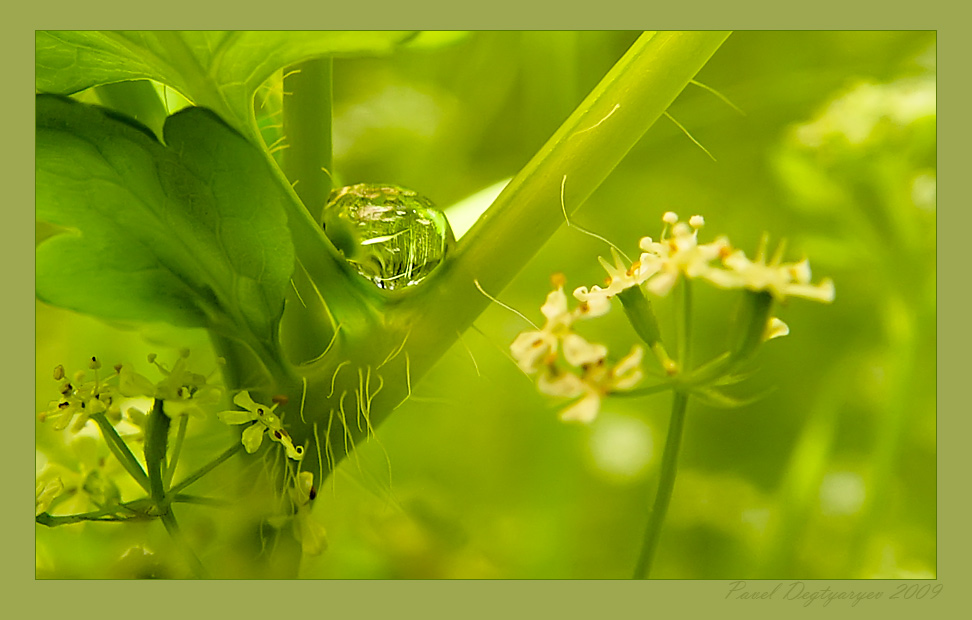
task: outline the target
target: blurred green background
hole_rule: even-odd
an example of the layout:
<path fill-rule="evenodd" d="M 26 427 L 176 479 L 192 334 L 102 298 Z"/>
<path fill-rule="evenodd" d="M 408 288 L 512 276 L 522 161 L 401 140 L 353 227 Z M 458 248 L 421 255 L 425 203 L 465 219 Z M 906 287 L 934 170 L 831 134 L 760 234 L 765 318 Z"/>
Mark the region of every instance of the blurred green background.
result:
<path fill-rule="evenodd" d="M 690 85 L 669 111 L 715 158 L 715 162 L 665 117 L 659 121 L 573 219 L 634 254 L 640 236 L 658 236 L 663 211 L 705 215 L 704 242 L 725 233 L 751 257 L 763 232 L 788 241 L 788 260 L 809 257 L 816 279 L 833 277 L 838 295 L 830 307 L 794 298 L 776 313 L 790 325 L 791 334 L 764 347 L 754 377 L 733 389 L 736 396 L 763 395 L 757 402 L 732 411 L 690 403 L 674 496 L 653 571 L 656 578 L 932 578 L 936 576 L 936 116 L 936 53 L 934 32 L 735 32 L 696 78 L 740 107 L 742 114 L 702 87 Z M 508 345 L 526 324 L 494 304 L 424 379 L 395 413 L 322 490 L 314 514 L 328 529 L 329 550 L 303 562 L 301 576 L 316 578 L 628 578 L 633 570 L 657 479 L 671 396 L 607 400 L 592 426 L 567 425 L 557 420 L 558 403 L 541 395 L 508 357 Z M 387 181 L 417 190 L 444 207 L 516 174 L 639 34 L 632 32 L 481 32 L 462 35 L 440 34 L 425 47 L 382 58 L 334 60 L 334 173 L 340 184 Z M 136 333 L 37 303 L 37 411 L 56 396 L 52 367 L 81 368 L 92 354 L 110 363 L 143 359 L 152 350 L 171 363 L 177 347 L 188 345 L 202 370 L 215 368 L 204 334 L 156 327 Z M 160 523 L 137 525 L 89 524 L 37 531 L 37 577 L 183 576 Z M 552 272 L 565 273 L 569 288 L 599 283 L 605 275 L 595 257 L 608 255 L 607 245 L 564 226 L 499 297 L 537 322 Z M 696 287 L 696 360 L 720 352 L 735 294 Z M 186 509 L 182 521 L 204 559 L 226 557 L 224 531 L 233 528 L 233 509 Z M 579 331 L 623 356 L 636 338 L 618 310 Z M 192 465 L 233 442 L 232 432 L 214 421 L 191 429 L 185 460 Z M 65 437 L 37 425 L 38 468 L 54 458 L 81 467 Z M 245 484 L 247 468 L 230 466 L 202 485 L 226 496 Z M 657 303 L 663 330 L 674 333 L 670 303 Z"/>

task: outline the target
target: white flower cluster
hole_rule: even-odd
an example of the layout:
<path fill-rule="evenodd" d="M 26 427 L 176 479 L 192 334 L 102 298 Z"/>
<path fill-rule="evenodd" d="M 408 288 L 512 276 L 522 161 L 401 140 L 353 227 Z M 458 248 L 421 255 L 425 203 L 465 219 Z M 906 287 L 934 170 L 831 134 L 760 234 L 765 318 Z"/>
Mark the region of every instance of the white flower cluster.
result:
<path fill-rule="evenodd" d="M 643 354 L 641 347 L 635 346 L 629 354 L 612 367 L 606 363 L 607 349 L 603 344 L 591 343 L 573 331 L 573 324 L 580 319 L 601 316 L 610 310 L 610 302 L 606 296 L 594 296 L 589 300 L 583 299 L 579 288 L 574 294 L 580 303 L 572 311 L 568 306 L 568 300 L 563 290 L 564 281 L 562 276 L 554 276 L 556 289 L 549 294 L 541 310 L 547 320 L 542 329 L 527 331 L 520 334 L 511 345 L 511 353 L 521 369 L 528 374 L 539 372 L 538 389 L 545 394 L 569 398 L 582 397 L 561 412 L 561 420 L 589 422 L 596 418 L 602 397 L 614 391 L 629 389 L 638 383 L 642 377 L 640 365 Z M 571 369 L 566 369 L 557 364 L 560 350 Z"/>
<path fill-rule="evenodd" d="M 852 146 L 862 146 L 880 136 L 882 130 L 899 130 L 925 118 L 935 117 L 937 103 L 936 80 L 932 75 L 923 77 L 900 79 L 890 83 L 878 84 L 864 81 L 853 86 L 841 96 L 831 101 L 813 121 L 795 127 L 795 139 L 809 148 L 818 148 L 831 141 L 841 141 Z"/>
<path fill-rule="evenodd" d="M 613 252 L 614 264 L 599 258 L 608 275 L 604 286 L 580 287 L 572 292 L 579 304 L 574 310 L 569 309 L 562 275 L 555 278 L 555 290 L 550 293 L 541 309 L 547 321 L 542 329 L 522 332 L 511 345 L 511 352 L 519 367 L 529 375 L 539 372 L 538 389 L 545 394 L 580 399 L 561 412 L 561 419 L 591 422 L 598 413 L 601 398 L 615 391 L 633 388 L 642 378 L 641 361 L 644 351 L 637 346 L 613 367 L 606 363 L 608 351 L 604 345 L 589 342 L 573 331 L 573 324 L 580 319 L 601 316 L 610 310 L 610 298 L 629 288 L 643 286 L 655 296 L 666 296 L 681 278 L 702 279 L 723 289 L 742 289 L 769 293 L 775 301 L 784 301 L 789 295 L 824 302 L 833 302 L 835 291 L 833 282 L 827 278 L 817 285 L 811 284 L 811 271 L 806 259 L 796 263 L 782 263 L 784 245 L 767 261 L 765 236 L 755 259 L 749 259 L 742 250 L 734 249 L 725 236 L 703 245 L 698 242 L 698 231 L 705 225 L 702 216 L 696 215 L 682 223 L 673 211 L 663 214 L 664 227 L 658 242 L 647 236 L 640 240 L 641 256 L 627 267 L 617 252 Z M 763 335 L 766 340 L 788 334 L 789 329 L 779 318 L 770 317 Z M 557 364 L 560 351 L 571 370 Z"/>
<path fill-rule="evenodd" d="M 765 236 L 755 260 L 748 259 L 743 251 L 732 248 L 727 237 L 720 237 L 708 244 L 698 244 L 698 230 L 704 226 L 703 216 L 693 215 L 688 223 L 680 222 L 676 213 L 666 212 L 662 218 L 665 225 L 659 242 L 645 236 L 640 242 L 641 256 L 627 269 L 615 252 L 613 266 L 600 259 L 608 274 L 606 289 L 595 285 L 590 291 L 584 286 L 575 291 L 575 296 L 589 303 L 599 303 L 632 286 L 645 285 L 648 291 L 658 296 L 665 296 L 670 292 L 681 276 L 691 279 L 701 278 L 723 289 L 744 288 L 755 291 L 768 291 L 779 302 L 789 296 L 803 297 L 829 303 L 834 299 L 834 284 L 829 278 L 815 286 L 810 284 L 811 276 L 809 264 L 806 259 L 796 263 L 782 263 L 782 245 L 768 264 L 765 257 Z"/>

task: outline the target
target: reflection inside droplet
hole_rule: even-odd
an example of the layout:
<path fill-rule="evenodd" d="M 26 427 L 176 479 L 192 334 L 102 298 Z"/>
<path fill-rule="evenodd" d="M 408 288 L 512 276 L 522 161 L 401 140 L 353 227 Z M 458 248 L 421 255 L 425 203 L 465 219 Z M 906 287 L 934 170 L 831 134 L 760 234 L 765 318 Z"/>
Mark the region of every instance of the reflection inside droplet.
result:
<path fill-rule="evenodd" d="M 427 199 L 412 191 L 392 185 L 359 184 L 335 190 L 324 210 L 323 225 L 328 237 L 357 271 L 381 289 L 393 290 L 417 284 L 426 278 L 442 261 L 456 241 L 446 216 Z"/>

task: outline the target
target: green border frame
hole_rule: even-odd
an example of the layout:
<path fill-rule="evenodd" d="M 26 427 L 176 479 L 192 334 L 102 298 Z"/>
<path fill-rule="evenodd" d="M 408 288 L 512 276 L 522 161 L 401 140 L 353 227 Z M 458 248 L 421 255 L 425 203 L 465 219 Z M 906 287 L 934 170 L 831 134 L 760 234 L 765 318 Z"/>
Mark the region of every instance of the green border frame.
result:
<path fill-rule="evenodd" d="M 5 607 L 17 615 L 63 613 L 74 615 L 121 614 L 155 618 L 169 613 L 244 612 L 248 618 L 263 613 L 378 617 L 382 613 L 458 618 L 497 617 L 666 617 L 669 612 L 779 617 L 780 612 L 804 605 L 781 596 L 791 581 L 749 582 L 749 590 L 770 590 L 781 582 L 780 594 L 769 600 L 726 600 L 730 581 L 671 581 L 649 582 L 605 581 L 336 581 L 276 582 L 256 595 L 246 582 L 181 582 L 117 584 L 99 581 L 34 581 L 33 531 L 25 513 L 33 483 L 24 470 L 33 462 L 31 444 L 18 438 L 31 434 L 32 389 L 17 391 L 19 385 L 33 386 L 34 333 L 19 321 L 34 325 L 33 270 L 9 270 L 3 278 L 8 288 L 2 376 L 14 400 L 4 464 L 13 493 L 4 520 L 9 532 L 4 545 Z M 940 105 L 948 130 L 940 133 L 939 197 L 947 209 L 947 225 L 939 229 L 939 261 L 947 277 L 965 267 L 955 248 L 967 242 L 960 238 L 972 216 L 959 199 L 962 189 L 954 180 L 968 178 L 961 159 L 969 131 L 968 114 L 951 113 L 970 100 L 954 91 L 968 88 L 969 36 L 956 33 L 962 15 L 944 2 L 851 4 L 829 0 L 790 8 L 767 2 L 723 4 L 705 0 L 706 8 L 666 5 L 633 0 L 618 2 L 556 2 L 557 11 L 505 0 L 473 4 L 445 2 L 357 2 L 344 8 L 307 2 L 272 19 L 265 14 L 265 5 L 252 3 L 249 15 L 219 16 L 219 9 L 180 0 L 166 3 L 166 14 L 146 17 L 142 4 L 114 2 L 78 3 L 56 0 L 25 8 L 25 14 L 8 14 L 4 50 L 7 58 L 32 57 L 34 29 L 127 27 L 146 28 L 289 28 L 307 26 L 309 16 L 327 28 L 507 28 L 665 28 L 808 29 L 929 29 L 938 31 Z M 851 606 L 849 601 L 835 601 L 825 607 L 819 600 L 808 607 L 835 618 L 866 615 L 955 617 L 949 610 L 967 607 L 959 590 L 969 567 L 962 557 L 970 542 L 964 523 L 969 451 L 958 444 L 967 433 L 971 418 L 956 389 L 939 390 L 939 475 L 938 582 L 948 585 L 935 600 L 888 600 L 898 581 L 808 581 L 807 590 L 881 591 L 884 597 Z M 25 207 L 33 198 L 33 125 L 16 119 L 33 118 L 33 98 L 18 94 L 33 77 L 33 63 L 17 61 L 7 68 L 16 89 L 3 102 L 8 136 L 3 160 L 15 193 L 6 207 L 16 223 L 7 227 L 3 251 L 6 265 L 33 264 L 33 211 Z M 957 319 L 965 305 L 965 290 L 954 285 L 943 288 L 939 305 L 943 341 L 938 351 L 941 386 L 961 385 L 970 329 Z M 146 594 L 156 601 L 147 607 Z"/>

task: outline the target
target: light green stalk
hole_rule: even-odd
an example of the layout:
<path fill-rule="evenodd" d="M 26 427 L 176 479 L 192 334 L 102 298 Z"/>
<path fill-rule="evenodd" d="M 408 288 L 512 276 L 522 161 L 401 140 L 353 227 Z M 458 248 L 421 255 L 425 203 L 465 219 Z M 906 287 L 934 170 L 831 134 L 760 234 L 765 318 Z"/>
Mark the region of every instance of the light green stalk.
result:
<path fill-rule="evenodd" d="M 662 463 L 658 488 L 646 529 L 643 543 L 634 574 L 634 579 L 648 579 L 658 545 L 662 528 L 673 492 L 688 400 L 686 393 L 675 391 L 673 401 L 672 410 Z"/>

